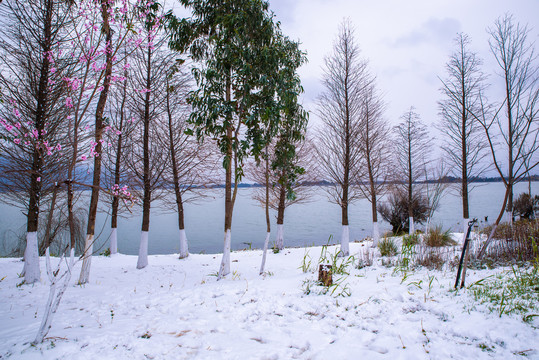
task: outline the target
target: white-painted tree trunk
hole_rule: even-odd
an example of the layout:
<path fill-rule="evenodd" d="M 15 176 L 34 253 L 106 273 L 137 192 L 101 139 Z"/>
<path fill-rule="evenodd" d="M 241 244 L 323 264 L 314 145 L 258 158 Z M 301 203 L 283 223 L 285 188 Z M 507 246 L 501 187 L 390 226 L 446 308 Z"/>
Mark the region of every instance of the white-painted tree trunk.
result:
<path fill-rule="evenodd" d="M 270 232 L 267 232 L 267 233 L 264 244 L 263 252 L 262 261 L 259 274 L 261 275 L 264 273 L 266 258 L 267 251 L 270 237 Z"/>
<path fill-rule="evenodd" d="M 224 239 L 224 246 L 222 259 L 218 275 L 218 279 L 220 279 L 230 273 L 230 260 L 231 238 L 231 230 L 229 229 L 225 232 Z"/>
<path fill-rule="evenodd" d="M 350 253 L 349 248 L 349 226 L 347 225 L 342 225 L 341 240 L 340 256 L 349 256 Z"/>
<path fill-rule="evenodd" d="M 380 236 L 378 222 L 373 222 L 373 233 L 372 231 L 373 245 L 375 247 L 377 247 L 380 239 Z"/>
<path fill-rule="evenodd" d="M 93 251 L 94 235 L 92 234 L 87 234 L 86 236 L 84 253 L 83 254 L 83 261 L 79 278 L 79 284 L 85 284 L 89 282 L 89 278 Z"/>
<path fill-rule="evenodd" d="M 414 220 L 414 218 L 413 217 L 409 217 L 409 234 L 411 235 L 415 233 Z"/>
<path fill-rule="evenodd" d="M 29 284 L 37 282 L 40 280 L 40 276 L 39 255 L 38 247 L 37 232 L 27 232 L 26 241 L 26 246 L 24 256 L 24 279 L 25 283 Z"/>
<path fill-rule="evenodd" d="M 185 229 L 180 229 L 180 257 L 178 258 L 182 259 L 186 258 L 189 256 L 188 247 L 187 237 L 186 236 Z"/>
<path fill-rule="evenodd" d="M 70 255 L 70 259 L 67 265 L 68 267 L 66 271 L 60 274 L 60 268 L 64 255 L 60 258 L 57 269 L 53 272 L 51 268 L 49 248 L 46 248 L 46 263 L 48 276 L 51 283 L 50 286 L 49 295 L 41 324 L 33 344 L 41 343 L 44 339 L 51 327 L 53 317 L 58 309 L 61 299 L 71 278 L 74 261 L 74 249 L 71 249 Z M 56 294 L 57 284 L 64 277 L 64 281 L 60 285 L 58 292 Z"/>
<path fill-rule="evenodd" d="M 111 229 L 110 242 L 110 254 L 113 255 L 118 253 L 117 238 L 117 228 L 113 228 Z"/>
<path fill-rule="evenodd" d="M 284 248 L 284 224 L 277 224 L 277 233 L 275 243 L 276 248 L 280 250 L 283 250 Z"/>
<path fill-rule="evenodd" d="M 138 259 L 137 264 L 137 269 L 141 269 L 146 267 L 148 264 L 148 232 L 146 231 L 141 231 L 141 238 L 140 242 Z"/>

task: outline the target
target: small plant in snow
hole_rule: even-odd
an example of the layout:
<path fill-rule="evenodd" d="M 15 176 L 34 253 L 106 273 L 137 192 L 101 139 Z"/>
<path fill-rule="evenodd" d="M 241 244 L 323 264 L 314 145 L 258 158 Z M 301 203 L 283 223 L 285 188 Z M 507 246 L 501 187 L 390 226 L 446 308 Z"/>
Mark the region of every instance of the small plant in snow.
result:
<path fill-rule="evenodd" d="M 300 268 L 301 269 L 303 273 L 308 273 L 306 272 L 310 271 L 312 259 L 309 254 L 309 252 L 306 248 L 305 252 L 304 257 L 303 255 L 302 262 Z"/>
<path fill-rule="evenodd" d="M 488 303 L 488 307 L 491 312 L 496 312 L 499 316 L 517 313 L 523 315 L 523 320 L 528 321 L 534 317 L 539 315 L 535 312 L 539 311 L 539 275 L 538 266 L 536 265 L 530 268 L 521 268 L 513 266 L 511 270 L 500 273 L 495 276 L 484 278 L 470 285 L 468 289 L 472 290 L 475 300 L 481 303 Z"/>
<path fill-rule="evenodd" d="M 389 257 L 397 255 L 398 251 L 397 245 L 396 244 L 393 238 L 383 238 L 385 239 L 381 240 L 378 246 L 381 256 L 384 256 Z"/>
<path fill-rule="evenodd" d="M 412 234 L 410 235 L 404 235 L 402 239 L 402 245 L 403 247 L 408 246 L 413 246 L 418 244 L 419 242 L 419 235 L 417 234 Z"/>
<path fill-rule="evenodd" d="M 102 252 L 99 254 L 102 256 L 110 257 L 111 254 L 110 249 L 111 248 L 108 248 L 106 249 Z"/>
<path fill-rule="evenodd" d="M 330 253 L 328 250 L 328 245 L 323 245 L 316 269 L 322 264 L 328 264 L 328 267 L 331 267 L 331 272 L 335 277 L 332 285 L 324 286 L 314 279 L 307 279 L 303 281 L 302 286 L 303 293 L 306 295 L 313 293 L 320 295 L 324 295 L 328 294 L 334 297 L 347 296 L 351 296 L 351 291 L 347 282 L 345 282 L 350 273 L 350 269 L 354 267 L 355 260 L 354 256 L 341 257 L 342 251 L 335 249 L 335 253 Z M 300 268 L 305 273 L 311 270 L 311 258 L 308 253 L 308 251 L 305 252 Z"/>
<path fill-rule="evenodd" d="M 410 241 L 405 241 L 403 237 L 403 240 L 400 257 L 396 267 L 395 268 L 395 272 L 405 273 L 410 270 L 415 254 L 414 243 Z M 418 235 L 413 235 L 409 238 L 416 236 Z"/>

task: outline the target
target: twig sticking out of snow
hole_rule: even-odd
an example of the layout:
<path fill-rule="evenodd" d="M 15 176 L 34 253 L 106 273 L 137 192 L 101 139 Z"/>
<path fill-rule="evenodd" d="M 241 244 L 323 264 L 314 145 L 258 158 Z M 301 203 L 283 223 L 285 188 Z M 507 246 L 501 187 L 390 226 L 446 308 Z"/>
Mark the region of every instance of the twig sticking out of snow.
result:
<path fill-rule="evenodd" d="M 39 330 L 34 341 L 34 344 L 42 343 L 49 330 L 50 330 L 53 317 L 57 310 L 62 297 L 71 278 L 74 261 L 74 249 L 71 249 L 69 261 L 66 261 L 67 265 L 67 269 L 62 273 L 60 273 L 61 264 L 64 259 L 65 252 L 62 255 L 54 272 L 51 267 L 49 248 L 46 248 L 46 266 L 47 272 L 50 282 L 50 287 L 48 300 Z M 56 291 L 58 285 L 58 292 Z"/>

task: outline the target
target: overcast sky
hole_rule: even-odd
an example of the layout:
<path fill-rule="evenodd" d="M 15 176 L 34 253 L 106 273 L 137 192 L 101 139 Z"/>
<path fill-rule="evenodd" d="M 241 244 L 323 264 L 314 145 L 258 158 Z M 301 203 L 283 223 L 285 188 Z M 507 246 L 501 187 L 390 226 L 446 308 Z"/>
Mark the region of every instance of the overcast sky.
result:
<path fill-rule="evenodd" d="M 489 50 L 487 28 L 492 26 L 496 18 L 510 12 L 521 24 L 528 24 L 532 31 L 530 39 L 539 44 L 538 34 L 539 22 L 539 0 L 353 0 L 269 0 L 271 9 L 281 23 L 282 31 L 291 38 L 301 42 L 301 48 L 306 51 L 309 62 L 299 70 L 305 91 L 302 104 L 311 112 L 311 122 L 315 124 L 319 121 L 313 112 L 317 96 L 322 91 L 321 78 L 324 56 L 330 54 L 340 25 L 344 18 L 349 18 L 355 29 L 356 39 L 365 58 L 369 59 L 371 71 L 377 76 L 379 87 L 387 104 L 386 117 L 393 124 L 398 123 L 400 116 L 413 105 L 423 121 L 430 125 L 439 120 L 437 102 L 440 98 L 440 77 L 445 78 L 445 65 L 454 48 L 454 38 L 459 31 L 471 36 L 472 49 L 484 59 L 484 73 L 491 74 L 489 80 L 492 84 L 491 98 L 495 96 L 494 91 L 500 85 L 495 74 L 495 62 Z"/>

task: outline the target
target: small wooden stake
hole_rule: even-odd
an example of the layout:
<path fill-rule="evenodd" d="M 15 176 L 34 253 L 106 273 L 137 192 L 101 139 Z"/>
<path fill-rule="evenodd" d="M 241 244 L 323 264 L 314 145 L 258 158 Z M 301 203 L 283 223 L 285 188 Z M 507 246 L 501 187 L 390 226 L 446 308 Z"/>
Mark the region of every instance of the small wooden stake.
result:
<path fill-rule="evenodd" d="M 318 281 L 324 286 L 331 286 L 333 283 L 332 278 L 332 274 L 331 265 L 327 264 L 320 264 L 319 267 L 319 276 Z"/>

